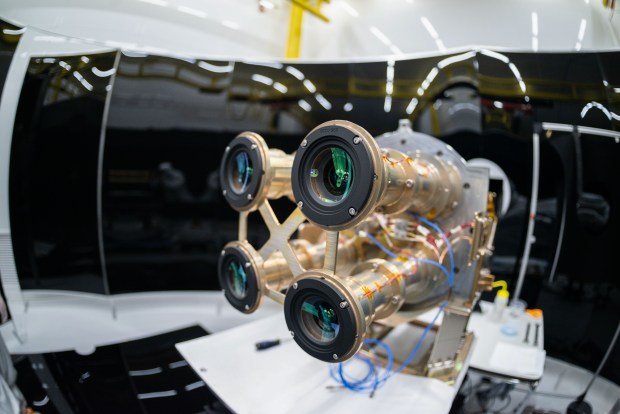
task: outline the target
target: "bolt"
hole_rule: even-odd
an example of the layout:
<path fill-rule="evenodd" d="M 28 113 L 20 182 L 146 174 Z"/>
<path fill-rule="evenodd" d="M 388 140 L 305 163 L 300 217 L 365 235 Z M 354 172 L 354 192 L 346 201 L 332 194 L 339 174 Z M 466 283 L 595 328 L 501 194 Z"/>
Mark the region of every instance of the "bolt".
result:
<path fill-rule="evenodd" d="M 298 283 L 296 282 L 294 283 L 293 283 L 292 287 L 293 289 L 297 289 L 298 287 Z"/>
<path fill-rule="evenodd" d="M 221 252 L 221 256 L 225 256 L 226 253 L 225 250 L 222 250 Z"/>
<path fill-rule="evenodd" d="M 398 303 L 400 299 L 399 296 L 394 296 L 391 301 L 392 301 L 393 304 L 397 304 Z"/>
<path fill-rule="evenodd" d="M 251 146 L 251 150 L 255 150 L 257 149 L 257 145 L 256 144 L 252 144 Z"/>
<path fill-rule="evenodd" d="M 339 305 L 341 309 L 345 309 L 348 305 L 348 302 L 344 301 L 339 304 Z"/>
<path fill-rule="evenodd" d="M 249 305 L 246 304 L 244 308 L 246 311 L 250 309 Z"/>
<path fill-rule="evenodd" d="M 373 181 L 376 181 L 378 178 L 377 174 L 373 174 Z"/>
<path fill-rule="evenodd" d="M 222 192 L 222 193 L 225 197 L 227 194 L 227 190 L 224 189 Z"/>
<path fill-rule="evenodd" d="M 360 143 L 362 140 L 359 136 L 355 136 L 353 139 L 353 143 L 356 145 Z"/>
<path fill-rule="evenodd" d="M 304 139 L 303 141 L 302 139 L 301 146 L 301 147 L 305 148 L 306 147 L 308 143 L 306 139 Z"/>
<path fill-rule="evenodd" d="M 225 152 L 227 152 L 231 149 L 230 148 L 228 145 L 225 149 Z"/>
<path fill-rule="evenodd" d="M 350 207 L 348 211 L 351 216 L 355 216 L 357 213 L 356 209 L 354 207 Z"/>
<path fill-rule="evenodd" d="M 298 201 L 297 204 L 298 208 L 300 208 L 300 210 L 303 206 L 303 201 Z"/>
<path fill-rule="evenodd" d="M 252 200 L 252 198 L 253 198 L 251 194 L 248 194 L 247 197 L 248 200 Z"/>
<path fill-rule="evenodd" d="M 294 331 L 290 330 L 292 331 L 289 331 L 290 334 L 293 338 L 295 335 Z"/>
<path fill-rule="evenodd" d="M 405 183 L 406 187 L 408 188 L 412 188 L 414 185 L 414 181 L 411 179 L 407 179 Z"/>
<path fill-rule="evenodd" d="M 245 264 L 245 268 L 249 268 L 251 267 L 251 263 L 250 262 L 246 262 Z"/>
<path fill-rule="evenodd" d="M 336 360 L 338 359 L 338 355 L 337 354 L 333 354 L 333 359 Z"/>

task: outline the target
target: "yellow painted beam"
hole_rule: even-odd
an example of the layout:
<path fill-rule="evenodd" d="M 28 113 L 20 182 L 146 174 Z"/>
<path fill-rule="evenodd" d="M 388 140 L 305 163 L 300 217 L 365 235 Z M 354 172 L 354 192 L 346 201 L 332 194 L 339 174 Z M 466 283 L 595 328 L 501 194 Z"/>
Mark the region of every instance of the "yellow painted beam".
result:
<path fill-rule="evenodd" d="M 313 5 L 307 0 L 292 0 L 293 6 L 297 5 L 303 9 L 313 14 L 329 24 L 329 18 L 320 11 L 320 6 L 322 2 L 321 0 L 317 0 L 317 5 Z"/>
<path fill-rule="evenodd" d="M 299 56 L 301 39 L 301 32 L 303 16 L 304 9 L 300 6 L 295 3 L 292 4 L 288 39 L 286 53 L 286 58 L 298 58 Z"/>

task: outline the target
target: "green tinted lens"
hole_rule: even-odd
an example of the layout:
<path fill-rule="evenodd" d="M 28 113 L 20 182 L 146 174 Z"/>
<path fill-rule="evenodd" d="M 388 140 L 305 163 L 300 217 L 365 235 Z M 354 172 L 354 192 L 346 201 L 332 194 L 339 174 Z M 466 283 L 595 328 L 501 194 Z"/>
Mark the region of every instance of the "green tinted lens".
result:
<path fill-rule="evenodd" d="M 302 303 L 301 310 L 301 318 L 303 329 L 308 336 L 318 342 L 325 343 L 330 342 L 335 339 L 340 329 L 336 312 L 333 306 L 322 298 L 318 296 L 311 296 Z"/>
<path fill-rule="evenodd" d="M 253 169 L 251 161 L 246 151 L 240 150 L 234 157 L 234 161 L 231 167 L 231 188 L 237 193 L 243 193 L 247 188 L 253 174 Z"/>
<path fill-rule="evenodd" d="M 339 202 L 346 198 L 349 194 L 354 177 L 353 163 L 351 157 L 344 149 L 337 147 L 332 147 L 325 149 L 318 154 L 311 166 L 309 173 L 309 177 L 312 189 L 316 198 L 325 203 L 331 204 Z"/>
<path fill-rule="evenodd" d="M 227 269 L 228 273 L 228 281 L 231 292 L 237 299 L 242 299 L 246 296 L 247 292 L 247 276 L 243 267 L 240 263 L 235 260 L 229 262 Z"/>

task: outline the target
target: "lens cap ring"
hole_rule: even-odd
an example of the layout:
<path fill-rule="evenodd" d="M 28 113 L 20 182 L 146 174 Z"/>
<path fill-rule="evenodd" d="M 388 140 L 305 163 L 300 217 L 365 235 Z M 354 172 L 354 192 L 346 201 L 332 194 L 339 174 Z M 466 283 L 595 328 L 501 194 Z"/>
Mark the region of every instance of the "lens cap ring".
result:
<path fill-rule="evenodd" d="M 226 245 L 223 250 L 218 261 L 218 278 L 226 298 L 233 307 L 244 313 L 253 313 L 260 305 L 262 297 L 260 275 L 257 269 L 262 263 L 258 263 L 250 250 L 254 250 L 251 246 L 247 246 L 242 242 L 233 242 Z M 246 278 L 247 283 L 244 296 L 235 295 L 234 288 L 231 284 L 228 275 L 230 263 L 236 263 L 241 266 Z"/>
<path fill-rule="evenodd" d="M 292 171 L 292 188 L 296 202 L 302 202 L 302 212 L 313 223 L 326 230 L 341 230 L 351 227 L 364 219 L 367 214 L 374 210 L 374 206 L 379 197 L 380 179 L 383 175 L 382 165 L 379 149 L 373 138 L 363 128 L 346 121 L 331 121 L 320 125 L 308 134 L 295 155 Z M 346 196 L 341 197 L 338 201 L 327 203 L 323 201 L 311 184 L 311 176 L 318 173 L 314 168 L 317 157 L 321 157 L 326 150 L 343 150 L 347 160 L 352 162 L 352 178 Z"/>
<path fill-rule="evenodd" d="M 224 154 L 219 173 L 220 183 L 224 196 L 229 204 L 237 211 L 249 211 L 254 209 L 262 202 L 266 180 L 265 172 L 269 167 L 268 162 L 269 150 L 264 140 L 260 135 L 249 132 L 244 132 L 231 141 Z M 238 191 L 234 186 L 233 177 L 236 159 L 239 154 L 245 154 L 246 164 L 252 168 L 252 175 L 247 184 L 244 184 L 242 191 Z"/>
<path fill-rule="evenodd" d="M 349 358 L 359 349 L 361 342 L 357 321 L 356 308 L 350 305 L 351 301 L 339 287 L 326 278 L 310 276 L 296 281 L 296 287 L 289 287 L 285 298 L 284 309 L 285 318 L 288 328 L 293 334 L 294 339 L 303 350 L 310 355 L 325 362 L 340 362 Z M 320 341 L 308 330 L 303 318 L 303 305 L 308 299 L 316 297 L 329 304 L 330 309 L 334 312 L 339 325 L 339 329 L 336 336 L 328 341 Z"/>

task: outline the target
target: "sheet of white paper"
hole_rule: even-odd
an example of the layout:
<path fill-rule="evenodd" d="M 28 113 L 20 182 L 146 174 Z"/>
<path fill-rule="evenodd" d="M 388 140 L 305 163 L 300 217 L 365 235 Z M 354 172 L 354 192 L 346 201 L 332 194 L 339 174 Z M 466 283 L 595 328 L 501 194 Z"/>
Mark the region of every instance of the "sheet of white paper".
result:
<path fill-rule="evenodd" d="M 529 346 L 514 344 L 503 342 L 498 342 L 495 346 L 490 361 L 490 366 L 500 369 L 512 371 L 517 373 L 528 374 L 536 373 L 541 370 L 544 363 L 545 356 L 545 352 Z"/>

